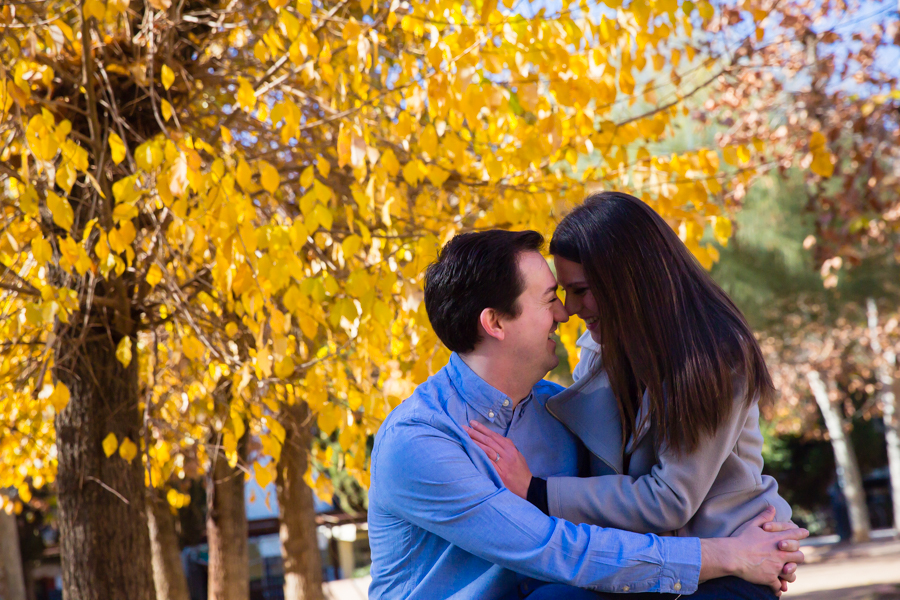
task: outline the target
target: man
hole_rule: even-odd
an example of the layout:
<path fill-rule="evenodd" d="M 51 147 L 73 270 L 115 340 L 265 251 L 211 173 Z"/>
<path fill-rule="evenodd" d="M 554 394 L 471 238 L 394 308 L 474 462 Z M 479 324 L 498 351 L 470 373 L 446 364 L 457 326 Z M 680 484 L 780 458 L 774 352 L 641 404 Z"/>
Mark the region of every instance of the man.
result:
<path fill-rule="evenodd" d="M 645 535 L 572 523 L 552 518 L 505 488 L 492 462 L 463 429 L 472 419 L 513 440 L 537 477 L 579 474 L 581 453 L 576 439 L 544 409 L 545 400 L 563 388 L 540 379 L 558 363 L 552 333 L 568 317 L 557 295 L 557 283 L 540 252 L 544 239 L 536 232 L 488 231 L 457 236 L 444 247 L 438 260 L 426 272 L 425 299 L 427 313 L 437 335 L 453 353 L 449 363 L 390 414 L 377 435 L 372 457 L 372 481 L 369 496 L 369 535 L 372 557 L 370 597 L 374 600 L 399 598 L 428 599 L 596 598 L 593 593 L 570 586 L 605 592 L 694 593 L 700 581 L 731 575 L 775 587 L 784 564 L 802 562 L 798 541 L 807 535 L 803 529 L 766 533 L 759 526 L 773 515 L 753 520 L 737 537 L 705 540 Z"/>

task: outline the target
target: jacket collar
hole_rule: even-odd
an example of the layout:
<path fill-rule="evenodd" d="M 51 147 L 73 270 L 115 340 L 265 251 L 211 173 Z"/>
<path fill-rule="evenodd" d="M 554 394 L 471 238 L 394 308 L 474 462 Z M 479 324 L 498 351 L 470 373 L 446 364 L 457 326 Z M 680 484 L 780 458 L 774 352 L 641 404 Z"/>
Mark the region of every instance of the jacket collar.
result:
<path fill-rule="evenodd" d="M 591 368 L 571 386 L 548 400 L 547 408 L 553 415 L 577 435 L 589 450 L 619 473 L 623 472 L 621 417 L 616 400 L 611 389 L 607 373 L 602 369 L 600 345 L 594 341 L 589 332 L 585 332 L 575 344 L 581 348 L 580 361 L 586 361 Z M 650 429 L 650 420 L 643 417 L 649 412 L 649 397 L 645 390 L 636 420 L 640 427 L 632 436 L 625 448 L 626 452 L 631 453 L 643 441 Z"/>

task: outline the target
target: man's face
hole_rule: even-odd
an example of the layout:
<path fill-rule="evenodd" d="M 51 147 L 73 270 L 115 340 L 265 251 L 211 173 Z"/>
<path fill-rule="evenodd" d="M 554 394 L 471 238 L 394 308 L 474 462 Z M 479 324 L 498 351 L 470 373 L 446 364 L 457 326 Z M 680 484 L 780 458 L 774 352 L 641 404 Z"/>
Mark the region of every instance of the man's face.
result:
<path fill-rule="evenodd" d="M 504 351 L 510 352 L 521 367 L 522 376 L 540 379 L 557 366 L 559 361 L 556 355 L 556 342 L 549 337 L 555 332 L 558 323 L 568 321 L 568 316 L 562 303 L 557 295 L 557 283 L 545 259 L 538 252 L 524 252 L 519 257 L 518 266 L 524 285 L 524 290 L 517 300 L 521 312 L 517 318 L 504 320 L 504 328 L 506 335 L 503 341 Z"/>

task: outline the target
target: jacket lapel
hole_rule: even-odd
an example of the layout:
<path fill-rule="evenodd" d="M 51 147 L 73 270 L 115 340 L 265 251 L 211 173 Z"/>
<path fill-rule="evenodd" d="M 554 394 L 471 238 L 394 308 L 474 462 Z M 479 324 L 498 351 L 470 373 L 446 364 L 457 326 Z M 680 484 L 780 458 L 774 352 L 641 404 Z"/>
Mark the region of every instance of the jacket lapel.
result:
<path fill-rule="evenodd" d="M 580 438 L 589 451 L 605 462 L 618 473 L 622 473 L 623 468 L 621 419 L 616 401 L 614 397 L 605 370 L 583 377 L 570 387 L 549 399 L 546 405 L 549 412 Z"/>

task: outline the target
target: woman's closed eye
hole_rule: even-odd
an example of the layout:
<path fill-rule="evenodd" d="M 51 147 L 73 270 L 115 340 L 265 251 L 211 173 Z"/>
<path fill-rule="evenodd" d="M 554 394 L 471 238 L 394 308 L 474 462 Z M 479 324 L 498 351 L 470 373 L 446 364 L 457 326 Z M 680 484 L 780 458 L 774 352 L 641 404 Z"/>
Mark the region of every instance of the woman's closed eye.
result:
<path fill-rule="evenodd" d="M 567 291 L 567 294 L 571 294 L 575 296 L 582 296 L 587 292 L 588 288 L 586 287 L 578 287 Z"/>

